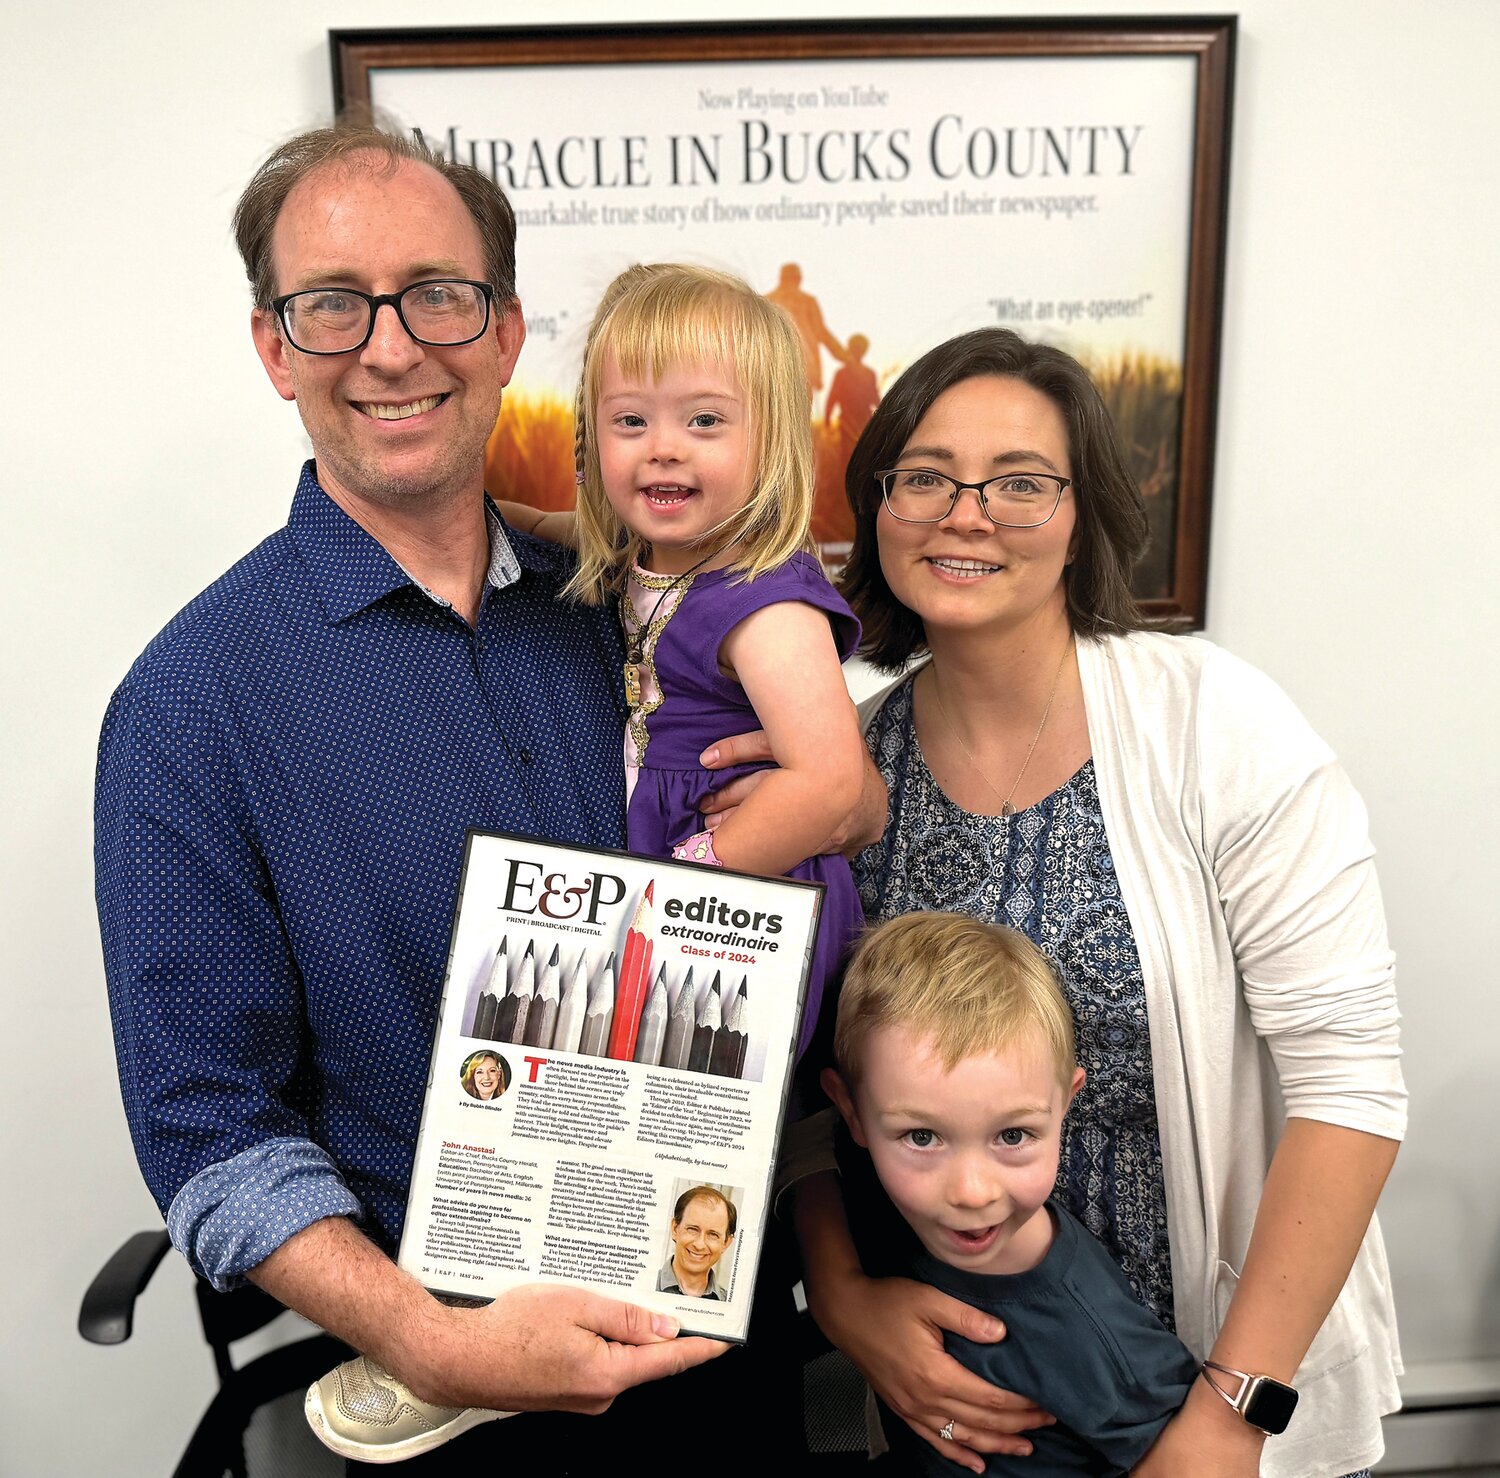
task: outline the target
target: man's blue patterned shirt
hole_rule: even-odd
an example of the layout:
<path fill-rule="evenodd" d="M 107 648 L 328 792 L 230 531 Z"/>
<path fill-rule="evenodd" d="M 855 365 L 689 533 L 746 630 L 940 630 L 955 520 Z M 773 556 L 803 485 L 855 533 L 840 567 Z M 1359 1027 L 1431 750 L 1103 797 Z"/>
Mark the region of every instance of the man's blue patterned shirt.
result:
<path fill-rule="evenodd" d="M 571 563 L 565 551 L 510 531 L 490 508 L 491 565 L 475 627 L 418 584 L 321 490 L 310 462 L 303 471 L 288 522 L 177 615 L 138 660 L 110 703 L 101 738 L 96 799 L 96 887 L 125 1109 L 144 1174 L 179 1247 L 199 1272 L 225 1288 L 307 1224 L 331 1214 L 356 1214 L 387 1251 L 399 1238 L 467 826 L 604 846 L 623 845 L 621 644 L 612 610 L 558 603 Z"/>

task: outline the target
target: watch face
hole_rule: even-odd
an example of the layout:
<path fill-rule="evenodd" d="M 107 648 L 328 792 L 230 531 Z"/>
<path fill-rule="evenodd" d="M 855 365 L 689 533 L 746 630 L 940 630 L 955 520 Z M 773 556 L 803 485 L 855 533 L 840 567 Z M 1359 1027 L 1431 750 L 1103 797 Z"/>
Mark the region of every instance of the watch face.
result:
<path fill-rule="evenodd" d="M 1275 1435 L 1284 1432 L 1297 1405 L 1298 1394 L 1295 1389 L 1267 1377 L 1258 1377 L 1253 1381 L 1243 1408 L 1244 1420 L 1270 1434 Z"/>

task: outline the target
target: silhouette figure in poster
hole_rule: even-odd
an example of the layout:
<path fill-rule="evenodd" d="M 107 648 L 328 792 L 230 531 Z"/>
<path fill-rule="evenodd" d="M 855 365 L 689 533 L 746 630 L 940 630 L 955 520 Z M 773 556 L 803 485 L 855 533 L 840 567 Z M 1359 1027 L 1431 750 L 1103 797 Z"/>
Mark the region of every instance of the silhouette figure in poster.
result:
<path fill-rule="evenodd" d="M 803 348 L 803 357 L 810 401 L 815 398 L 823 383 L 820 348 L 825 348 L 838 360 L 845 358 L 845 348 L 826 327 L 817 298 L 802 290 L 802 270 L 796 263 L 786 263 L 781 267 L 778 284 L 764 296 L 787 313 L 796 329 Z"/>
<path fill-rule="evenodd" d="M 824 419 L 825 428 L 837 426 L 840 446 L 840 467 L 846 466 L 855 444 L 881 401 L 876 373 L 862 361 L 870 346 L 867 336 L 855 334 L 849 338 L 844 363 L 835 373 L 827 396 Z"/>

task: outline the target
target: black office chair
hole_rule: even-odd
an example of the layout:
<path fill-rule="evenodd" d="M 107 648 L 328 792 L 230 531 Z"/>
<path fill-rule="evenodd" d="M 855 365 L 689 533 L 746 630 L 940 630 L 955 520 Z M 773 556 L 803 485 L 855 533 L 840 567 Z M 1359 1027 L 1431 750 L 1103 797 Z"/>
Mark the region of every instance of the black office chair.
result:
<path fill-rule="evenodd" d="M 220 1294 L 200 1280 L 194 1285 L 203 1335 L 211 1351 L 221 1386 L 198 1423 L 172 1478 L 257 1478 L 256 1443 L 244 1440 L 259 1411 L 305 1387 L 353 1353 L 346 1345 L 322 1333 L 277 1348 L 240 1367 L 234 1366 L 229 1348 L 285 1312 L 282 1305 L 251 1284 Z M 801 1368 L 806 1470 L 820 1474 L 857 1473 L 863 1469 L 863 1383 L 850 1365 L 824 1342 L 807 1314 L 787 1311 L 761 1327 L 761 1342 L 789 1354 L 788 1370 Z M 135 1233 L 116 1251 L 90 1284 L 80 1308 L 79 1331 L 86 1340 L 103 1345 L 123 1344 L 132 1334 L 136 1301 L 171 1247 L 166 1231 Z M 343 1473 L 342 1461 L 320 1446 L 297 1414 L 293 1424 L 293 1441 L 278 1443 L 264 1470 L 275 1478 L 325 1478 Z M 772 1235 L 766 1254 L 770 1281 L 790 1286 L 789 1250 L 785 1236 Z M 781 1300 L 767 1300 L 756 1311 L 763 1319 Z"/>
<path fill-rule="evenodd" d="M 221 1385 L 194 1431 L 172 1478 L 254 1478 L 247 1466 L 245 1437 L 258 1413 L 271 1403 L 300 1390 L 352 1354 L 346 1345 L 321 1332 L 274 1349 L 238 1368 L 232 1363 L 230 1346 L 267 1325 L 285 1309 L 263 1291 L 249 1285 L 221 1294 L 200 1280 L 195 1288 L 203 1335 L 211 1350 Z M 114 1254 L 91 1282 L 80 1307 L 79 1331 L 86 1340 L 103 1345 L 121 1344 L 131 1337 L 137 1300 L 171 1246 L 166 1231 L 135 1233 Z M 322 1448 L 309 1431 L 298 1434 L 294 1445 L 280 1444 L 273 1463 L 277 1478 L 342 1473 L 342 1462 Z"/>

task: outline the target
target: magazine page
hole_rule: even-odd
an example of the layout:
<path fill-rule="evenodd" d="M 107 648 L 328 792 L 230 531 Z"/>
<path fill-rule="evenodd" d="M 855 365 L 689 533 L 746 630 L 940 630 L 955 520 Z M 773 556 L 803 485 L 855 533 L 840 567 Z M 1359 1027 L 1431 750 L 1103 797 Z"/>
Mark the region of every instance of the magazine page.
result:
<path fill-rule="evenodd" d="M 675 1315 L 685 1331 L 740 1341 L 746 1333 L 822 886 L 487 832 L 470 831 L 398 1262 L 437 1294 L 484 1299 L 523 1283 L 562 1280 Z"/>

